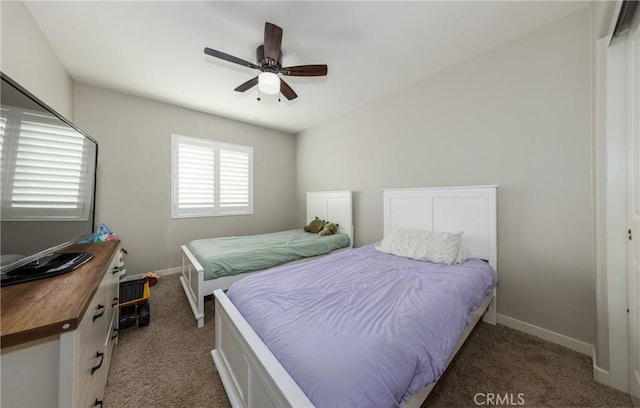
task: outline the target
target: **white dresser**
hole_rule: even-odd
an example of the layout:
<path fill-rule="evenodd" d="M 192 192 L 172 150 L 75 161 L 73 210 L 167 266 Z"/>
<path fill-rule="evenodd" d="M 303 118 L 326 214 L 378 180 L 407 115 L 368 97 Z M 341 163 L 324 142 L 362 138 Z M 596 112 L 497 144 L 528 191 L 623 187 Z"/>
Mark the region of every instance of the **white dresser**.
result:
<path fill-rule="evenodd" d="M 78 245 L 67 248 L 69 252 L 94 252 L 94 258 L 83 266 L 69 273 L 55 277 L 2 288 L 2 347 L 0 356 L 1 384 L 0 406 L 4 408 L 15 407 L 101 407 L 113 346 L 117 340 L 119 280 L 124 271 L 123 255 L 119 241 Z"/>

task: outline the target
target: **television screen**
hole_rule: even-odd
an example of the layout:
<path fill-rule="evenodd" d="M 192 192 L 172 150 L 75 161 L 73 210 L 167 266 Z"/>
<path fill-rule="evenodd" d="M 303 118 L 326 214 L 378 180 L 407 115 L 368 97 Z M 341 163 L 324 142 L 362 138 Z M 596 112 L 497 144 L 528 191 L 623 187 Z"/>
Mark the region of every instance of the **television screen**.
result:
<path fill-rule="evenodd" d="M 94 209 L 97 151 L 97 143 L 3 73 L 0 94 L 0 272 L 4 273 L 42 257 L 93 232 L 94 228 Z"/>

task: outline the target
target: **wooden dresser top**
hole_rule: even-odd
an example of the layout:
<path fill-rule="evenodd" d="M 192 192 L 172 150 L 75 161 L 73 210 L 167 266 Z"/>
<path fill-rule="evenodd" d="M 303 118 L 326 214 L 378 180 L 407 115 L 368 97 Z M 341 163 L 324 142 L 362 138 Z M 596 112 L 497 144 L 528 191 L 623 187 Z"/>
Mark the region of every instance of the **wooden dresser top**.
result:
<path fill-rule="evenodd" d="M 111 241 L 102 243 L 74 244 L 59 252 L 90 252 L 95 255 L 89 262 L 68 273 L 44 279 L 2 287 L 0 295 L 0 344 L 1 348 L 9 347 L 76 329 L 80 322 L 105 273 L 107 268 L 117 251 L 119 241 Z"/>

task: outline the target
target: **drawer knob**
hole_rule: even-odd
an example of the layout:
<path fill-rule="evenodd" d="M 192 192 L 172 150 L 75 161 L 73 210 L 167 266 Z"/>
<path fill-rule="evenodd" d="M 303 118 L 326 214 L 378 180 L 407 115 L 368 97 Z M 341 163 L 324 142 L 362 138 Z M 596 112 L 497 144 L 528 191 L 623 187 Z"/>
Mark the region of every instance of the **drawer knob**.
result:
<path fill-rule="evenodd" d="M 115 266 L 112 271 L 112 274 L 115 274 L 121 271 L 122 268 L 119 266 Z"/>
<path fill-rule="evenodd" d="M 91 375 L 93 375 L 95 371 L 96 371 L 102 366 L 104 359 L 104 353 L 97 351 L 96 356 L 96 358 L 100 357 L 100 363 L 96 366 L 91 368 Z"/>
<path fill-rule="evenodd" d="M 113 299 L 113 303 L 112 303 L 111 307 L 116 307 L 114 306 L 118 305 L 119 299 L 118 297 L 114 297 Z"/>
<path fill-rule="evenodd" d="M 113 333 L 115 333 L 111 336 L 111 340 L 113 340 L 117 338 L 118 337 L 118 333 L 119 329 L 117 328 L 113 328 Z"/>
<path fill-rule="evenodd" d="M 96 398 L 95 401 L 94 405 L 93 405 L 94 407 L 99 406 L 101 408 L 102 408 L 103 404 L 103 401 Z"/>

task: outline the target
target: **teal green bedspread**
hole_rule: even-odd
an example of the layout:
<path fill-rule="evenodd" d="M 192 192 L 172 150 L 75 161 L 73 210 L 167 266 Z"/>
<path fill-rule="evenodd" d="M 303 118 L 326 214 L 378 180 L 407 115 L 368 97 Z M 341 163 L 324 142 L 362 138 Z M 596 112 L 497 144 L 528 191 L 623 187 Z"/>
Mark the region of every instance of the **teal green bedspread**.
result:
<path fill-rule="evenodd" d="M 250 272 L 265 269 L 304 258 L 326 254 L 330 252 L 350 245 L 350 239 L 348 235 L 339 233 L 334 235 L 322 236 L 305 232 L 300 229 L 264 234 L 247 236 L 225 237 L 195 240 L 187 244 L 188 248 L 204 268 L 204 279 L 208 280 L 224 276 L 234 275 L 245 272 Z"/>

